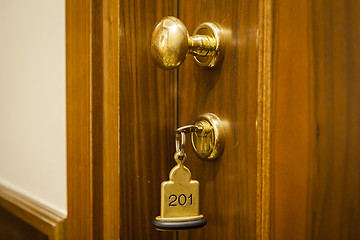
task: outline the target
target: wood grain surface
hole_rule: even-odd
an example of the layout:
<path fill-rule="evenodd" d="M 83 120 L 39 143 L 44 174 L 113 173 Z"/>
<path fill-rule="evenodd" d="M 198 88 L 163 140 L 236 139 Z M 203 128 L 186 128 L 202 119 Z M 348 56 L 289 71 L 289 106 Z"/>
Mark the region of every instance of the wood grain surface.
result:
<path fill-rule="evenodd" d="M 120 57 L 119 46 L 120 25 L 119 16 L 119 0 L 102 0 L 102 13 L 103 23 L 102 27 L 103 37 L 102 45 L 103 53 L 103 106 L 103 153 L 102 157 L 103 161 L 103 205 L 103 223 L 104 239 L 120 239 L 120 178 L 119 174 L 120 160 L 120 129 L 119 110 L 120 106 L 119 97 L 119 61 Z"/>
<path fill-rule="evenodd" d="M 220 159 L 213 161 L 202 161 L 194 155 L 190 144 L 187 145 L 188 159 L 186 163 L 192 173 L 192 177 L 200 182 L 200 205 L 201 213 L 207 218 L 208 222 L 206 226 L 200 229 L 179 232 L 179 239 L 255 239 L 256 235 L 257 165 L 257 131 L 256 126 L 257 106 L 258 70 L 258 43 L 259 6 L 257 1 L 224 1 L 202 0 L 200 1 L 179 1 L 179 16 L 191 34 L 201 22 L 217 22 L 222 26 L 227 39 L 225 56 L 222 65 L 212 70 L 199 68 L 194 62 L 191 56 L 188 56 L 183 65 L 179 69 L 178 113 L 179 119 L 179 126 L 192 123 L 199 115 L 209 112 L 213 113 L 220 117 L 226 126 L 226 142 L 224 152 Z"/>
<path fill-rule="evenodd" d="M 273 15 L 274 1 L 270 0 L 259 1 L 259 12 L 258 37 L 257 41 L 258 45 L 258 72 L 257 109 L 256 125 L 257 131 L 257 187 L 256 226 L 256 239 L 261 240 L 266 240 L 271 239 L 271 221 L 274 217 L 271 211 L 272 177 L 272 161 L 271 154 L 272 132 L 272 115 L 271 111 L 272 104 L 271 97 L 273 93 L 271 90 L 272 84 L 272 70 L 273 48 L 273 26 L 274 20 Z"/>
<path fill-rule="evenodd" d="M 73 1 L 66 1 L 66 78 L 67 146 L 67 186 L 68 208 L 67 235 L 67 239 L 93 239 L 93 213 L 92 209 L 93 205 L 92 188 L 92 152 L 90 144 L 91 140 L 91 79 L 91 29 L 90 25 L 91 19 L 91 1 L 87 0 Z"/>
<path fill-rule="evenodd" d="M 358 26 L 360 7 L 359 1 L 292 1 L 280 0 L 276 2 L 274 30 L 273 123 L 273 153 L 274 173 L 272 239 L 360 239 L 360 151 L 359 145 L 360 139 L 360 110 L 359 106 L 360 96 L 360 69 L 359 44 L 360 30 Z"/>
<path fill-rule="evenodd" d="M 176 97 L 176 80 L 174 71 L 165 71 L 156 67 L 150 55 L 150 37 L 154 26 L 162 17 L 175 14 L 175 1 L 133 1 L 121 0 L 120 5 L 120 111 L 120 217 L 121 239 L 172 239 L 173 233 L 156 231 L 152 224 L 153 219 L 160 214 L 160 185 L 162 181 L 167 180 L 170 168 L 173 164 L 175 119 L 176 113 L 175 105 Z"/>
<path fill-rule="evenodd" d="M 30 225 L 23 221 L 7 211 L 0 207 L 0 239 L 13 240 L 26 240 L 30 239 L 35 240 L 48 240 L 48 239 L 47 235 Z"/>

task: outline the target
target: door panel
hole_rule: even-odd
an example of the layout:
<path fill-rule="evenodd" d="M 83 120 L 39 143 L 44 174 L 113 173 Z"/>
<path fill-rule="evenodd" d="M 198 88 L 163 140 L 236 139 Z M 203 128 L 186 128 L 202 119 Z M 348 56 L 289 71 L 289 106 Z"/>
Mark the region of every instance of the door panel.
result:
<path fill-rule="evenodd" d="M 221 65 L 214 69 L 199 68 L 189 55 L 179 70 L 178 110 L 179 126 L 191 123 L 201 114 L 211 112 L 219 116 L 226 126 L 226 141 L 224 153 L 219 159 L 212 161 L 205 161 L 196 157 L 190 145 L 187 146 L 188 159 L 186 163 L 192 173 L 193 178 L 200 182 L 200 204 L 201 212 L 207 218 L 208 223 L 204 228 L 179 232 L 179 239 L 255 239 L 256 207 L 256 134 L 258 55 L 257 41 L 258 1 L 217 1 L 213 0 L 191 1 L 185 1 L 179 0 L 179 16 L 191 34 L 200 23 L 210 21 L 217 22 L 223 27 L 227 40 L 225 56 Z"/>
<path fill-rule="evenodd" d="M 264 12 L 259 10 L 265 1 L 160 1 L 115 1 L 83 0 L 77 4 L 67 0 L 67 104 L 68 202 L 69 206 L 67 235 L 69 239 L 106 239 L 110 238 L 131 239 L 255 239 L 257 223 L 266 225 L 267 217 L 257 222 L 257 216 L 263 216 L 262 206 L 267 206 L 268 197 L 262 197 L 263 182 L 268 182 L 268 170 L 262 169 L 263 158 L 269 159 L 265 147 L 257 148 L 265 142 L 268 129 L 263 127 L 268 109 L 268 89 L 264 88 L 264 81 L 270 81 L 268 71 L 259 71 L 264 61 L 269 63 L 270 51 L 264 49 L 264 35 L 262 24 Z M 179 126 L 193 122 L 197 116 L 207 112 L 216 113 L 226 124 L 226 142 L 224 154 L 216 161 L 203 161 L 195 157 L 188 143 L 186 150 L 190 157 L 186 164 L 200 183 L 200 209 L 208 220 L 208 225 L 201 229 L 181 232 L 177 235 L 171 232 L 157 232 L 152 225 L 152 220 L 160 213 L 160 183 L 168 179 L 169 170 L 174 166 L 174 130 Z M 149 39 L 155 23 L 163 17 L 177 15 L 185 24 L 191 33 L 200 22 L 213 21 L 222 25 L 228 38 L 224 62 L 214 70 L 198 68 L 189 57 L 178 71 L 165 71 L 155 66 L 150 56 Z M 267 58 L 262 62 L 263 52 L 268 52 Z"/>
<path fill-rule="evenodd" d="M 226 124 L 226 144 L 223 156 L 213 162 L 201 160 L 195 156 L 189 143 L 186 148 L 189 157 L 185 164 L 190 168 L 193 178 L 200 181 L 200 209 L 208 221 L 208 225 L 201 229 L 179 232 L 178 239 L 214 239 L 221 238 L 228 239 L 255 239 L 256 207 L 256 166 L 257 162 L 256 135 L 258 58 L 257 34 L 259 15 L 257 2 L 241 1 L 179 1 L 178 2 L 178 16 L 184 23 L 190 33 L 202 22 L 211 21 L 218 22 L 224 28 L 227 38 L 225 58 L 220 67 L 211 70 L 197 67 L 189 55 L 179 70 L 167 71 L 155 67 L 148 54 L 148 41 L 154 24 L 162 17 L 174 14 L 175 7 L 172 2 L 161 1 L 151 4 L 141 1 L 131 5 L 124 1 L 120 5 L 120 16 L 121 28 L 120 52 L 124 51 L 120 61 L 120 168 L 121 236 L 128 239 L 169 239 L 170 233 L 156 232 L 150 224 L 153 218 L 159 214 L 160 182 L 168 179 L 169 169 L 176 164 L 172 158 L 174 151 L 174 127 L 192 123 L 198 115 L 208 112 L 216 113 Z M 205 5 L 208 11 L 202 11 Z M 174 124 L 177 115 L 178 124 Z"/>

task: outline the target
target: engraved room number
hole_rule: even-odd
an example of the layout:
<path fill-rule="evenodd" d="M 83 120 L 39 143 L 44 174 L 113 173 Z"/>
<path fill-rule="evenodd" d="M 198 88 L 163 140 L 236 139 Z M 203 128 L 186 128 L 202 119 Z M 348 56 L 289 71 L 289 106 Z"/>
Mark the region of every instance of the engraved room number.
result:
<path fill-rule="evenodd" d="M 192 204 L 192 194 L 188 197 L 187 198 L 185 194 L 181 194 L 178 196 L 174 194 L 171 194 L 169 197 L 170 202 L 169 205 L 170 206 L 178 206 L 178 203 L 181 206 L 185 206 L 188 202 L 191 206 Z"/>

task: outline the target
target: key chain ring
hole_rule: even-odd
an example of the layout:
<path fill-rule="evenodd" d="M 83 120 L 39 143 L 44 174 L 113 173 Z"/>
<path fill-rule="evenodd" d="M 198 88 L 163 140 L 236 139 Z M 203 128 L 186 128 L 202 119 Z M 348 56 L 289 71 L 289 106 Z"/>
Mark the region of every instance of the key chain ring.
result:
<path fill-rule="evenodd" d="M 186 154 L 185 153 L 185 143 L 186 139 L 185 132 L 176 132 L 176 141 L 175 139 L 176 150 L 177 154 L 178 152 L 182 155 Z"/>
<path fill-rule="evenodd" d="M 202 126 L 191 125 L 187 125 L 176 129 L 175 133 L 176 133 L 175 143 L 176 147 L 176 152 L 178 152 L 180 153 L 179 158 L 180 161 L 181 159 L 181 157 L 184 156 L 185 152 L 185 147 L 186 135 L 184 134 L 189 133 L 196 132 L 200 132 L 204 129 L 203 128 Z"/>
<path fill-rule="evenodd" d="M 181 165 L 184 163 L 187 158 L 186 152 L 185 154 L 183 151 L 183 153 L 180 151 L 179 151 L 174 154 L 174 158 L 177 163 Z"/>
<path fill-rule="evenodd" d="M 185 125 L 187 126 L 179 127 L 180 128 L 176 129 L 176 133 L 185 133 L 200 132 L 204 129 L 203 128 L 202 126 L 192 125 Z"/>

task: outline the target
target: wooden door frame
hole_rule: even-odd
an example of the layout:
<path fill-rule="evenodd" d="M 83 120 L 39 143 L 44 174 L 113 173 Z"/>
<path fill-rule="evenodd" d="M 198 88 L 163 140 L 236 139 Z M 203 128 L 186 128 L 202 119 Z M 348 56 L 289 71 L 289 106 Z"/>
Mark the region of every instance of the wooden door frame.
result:
<path fill-rule="evenodd" d="M 120 147 L 119 136 L 120 132 L 119 117 L 119 57 L 119 0 L 80 0 L 74 1 L 66 0 L 66 82 L 67 134 L 67 176 L 68 198 L 67 239 L 120 239 L 120 200 L 119 191 L 120 186 L 119 175 Z M 271 156 L 270 149 L 271 107 L 272 47 L 273 1 L 259 0 L 258 78 L 257 145 L 257 192 L 256 233 L 257 239 L 270 239 L 271 167 Z"/>
<path fill-rule="evenodd" d="M 72 1 L 66 0 L 66 88 L 67 128 L 67 170 L 68 208 L 67 239 L 119 239 L 119 223 L 120 219 L 119 206 L 119 119 L 117 108 L 119 108 L 119 61 L 118 41 L 119 31 L 119 1 L 83 0 Z"/>

